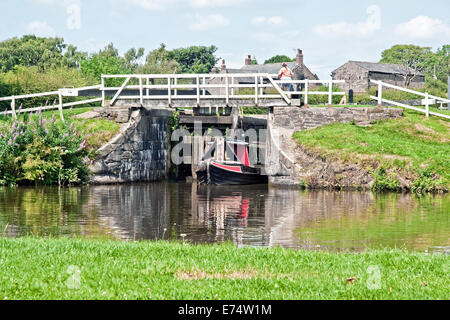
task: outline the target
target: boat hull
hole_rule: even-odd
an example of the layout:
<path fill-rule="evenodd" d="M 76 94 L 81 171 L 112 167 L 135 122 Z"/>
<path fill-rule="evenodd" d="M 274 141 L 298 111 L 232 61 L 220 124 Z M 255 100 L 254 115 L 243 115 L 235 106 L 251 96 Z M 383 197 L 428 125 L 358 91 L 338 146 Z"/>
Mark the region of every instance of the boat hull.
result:
<path fill-rule="evenodd" d="M 264 184 L 268 184 L 268 177 L 260 174 L 260 170 L 255 168 L 248 167 L 244 165 L 232 165 L 224 163 L 214 162 L 209 163 L 209 169 L 203 170 L 197 171 L 197 178 L 199 182 L 203 184 L 222 185 L 241 185 Z M 209 170 L 209 179 L 208 176 L 208 171 Z"/>

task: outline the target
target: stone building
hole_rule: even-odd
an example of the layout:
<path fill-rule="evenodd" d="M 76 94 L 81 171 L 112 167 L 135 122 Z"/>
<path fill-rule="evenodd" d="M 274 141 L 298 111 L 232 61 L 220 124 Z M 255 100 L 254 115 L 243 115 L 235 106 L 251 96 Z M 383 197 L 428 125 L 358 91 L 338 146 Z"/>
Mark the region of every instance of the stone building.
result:
<path fill-rule="evenodd" d="M 252 63 L 251 55 L 247 55 L 244 66 L 239 69 L 226 68 L 225 60 L 222 60 L 222 64 L 220 70 L 216 68 L 212 70 L 212 73 L 242 74 L 247 73 L 267 73 L 275 77 L 283 65 L 281 63 L 259 64 L 253 65 Z M 298 79 L 319 80 L 318 76 L 310 71 L 310 70 L 304 63 L 304 56 L 302 50 L 298 49 L 295 62 L 287 62 L 288 67 L 292 70 L 294 79 Z M 234 79 L 234 84 L 254 84 L 254 77 L 240 77 Z M 225 89 L 210 89 L 211 94 L 220 93 L 224 95 Z M 218 84 L 224 81 L 216 78 L 208 82 L 211 84 Z M 310 88 L 313 88 L 319 85 L 311 85 Z"/>
<path fill-rule="evenodd" d="M 356 93 L 364 93 L 369 87 L 376 86 L 369 80 L 380 80 L 384 82 L 399 86 L 404 86 L 406 77 L 412 77 L 414 72 L 406 67 L 396 64 L 373 63 L 369 62 L 349 61 L 348 62 L 331 72 L 333 80 L 345 80 L 346 84 L 340 84 L 341 89 L 347 91 L 351 89 Z M 418 88 L 425 86 L 425 75 L 422 73 L 418 73 L 411 81 L 409 87 Z"/>

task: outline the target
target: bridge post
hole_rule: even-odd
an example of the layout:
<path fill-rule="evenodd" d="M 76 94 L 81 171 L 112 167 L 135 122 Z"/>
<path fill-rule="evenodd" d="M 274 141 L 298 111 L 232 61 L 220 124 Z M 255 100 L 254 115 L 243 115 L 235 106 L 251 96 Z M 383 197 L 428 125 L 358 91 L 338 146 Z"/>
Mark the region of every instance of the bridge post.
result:
<path fill-rule="evenodd" d="M 141 75 L 139 78 L 139 87 L 140 99 L 140 103 L 142 107 L 143 105 L 144 100 L 143 97 L 143 80 Z"/>
<path fill-rule="evenodd" d="M 448 76 L 448 98 L 450 101 L 450 76 Z M 448 103 L 448 109 L 450 112 L 450 103 Z"/>
<path fill-rule="evenodd" d="M 102 98 L 102 107 L 105 107 L 106 106 L 105 93 L 105 80 L 103 74 L 102 74 L 101 78 L 101 82 Z"/>
<path fill-rule="evenodd" d="M 378 105 L 376 106 L 381 107 L 382 107 L 382 85 L 380 81 L 378 84 Z"/>
<path fill-rule="evenodd" d="M 63 112 L 63 100 L 61 90 L 59 90 L 58 93 L 59 103 L 58 107 L 60 115 L 61 121 L 64 122 L 65 122 Z"/>
<path fill-rule="evenodd" d="M 305 90 L 304 103 L 304 107 L 308 108 L 309 106 L 308 102 L 309 86 L 309 80 L 307 79 L 305 79 Z"/>
<path fill-rule="evenodd" d="M 13 119 L 17 119 L 16 111 L 15 108 L 15 101 L 16 101 L 14 96 L 13 96 L 11 101 L 12 117 Z"/>
<path fill-rule="evenodd" d="M 332 94 L 333 90 L 332 92 L 333 83 L 331 79 L 329 82 L 328 95 L 328 107 L 332 107 L 332 96 L 333 96 Z"/>

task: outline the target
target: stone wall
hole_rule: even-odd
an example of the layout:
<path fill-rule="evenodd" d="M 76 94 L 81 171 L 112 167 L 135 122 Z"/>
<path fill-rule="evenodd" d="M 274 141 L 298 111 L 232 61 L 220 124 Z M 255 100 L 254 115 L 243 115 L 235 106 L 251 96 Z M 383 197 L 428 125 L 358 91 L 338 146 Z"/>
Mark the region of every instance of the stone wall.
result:
<path fill-rule="evenodd" d="M 143 108 L 133 109 L 122 108 L 121 112 L 116 112 L 109 110 L 104 111 L 118 122 L 122 122 L 121 132 L 115 138 L 99 149 L 99 157 L 91 166 L 91 172 L 93 173 L 92 184 L 109 184 L 116 183 L 157 181 L 165 179 L 167 177 L 169 165 L 169 144 L 167 133 L 168 126 L 167 122 L 172 113 L 171 109 L 147 109 Z"/>
<path fill-rule="evenodd" d="M 401 109 L 391 108 L 363 108 L 361 107 L 317 108 L 280 107 L 274 109 L 274 117 L 273 124 L 275 128 L 279 127 L 296 131 L 312 129 L 325 125 L 335 123 L 349 123 L 354 120 L 356 124 L 363 125 L 368 125 L 373 121 L 384 119 L 395 118 L 402 116 L 403 112 Z"/>

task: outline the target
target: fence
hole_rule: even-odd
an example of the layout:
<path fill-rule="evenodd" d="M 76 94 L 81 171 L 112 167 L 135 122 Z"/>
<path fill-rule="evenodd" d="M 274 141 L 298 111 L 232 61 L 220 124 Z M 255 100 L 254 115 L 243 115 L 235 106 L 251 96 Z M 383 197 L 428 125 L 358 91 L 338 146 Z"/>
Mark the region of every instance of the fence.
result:
<path fill-rule="evenodd" d="M 386 103 L 417 111 L 420 112 L 425 113 L 428 118 L 431 114 L 432 115 L 445 118 L 450 120 L 450 116 L 440 113 L 433 112 L 429 110 L 429 106 L 435 104 L 438 100 L 442 103 L 450 103 L 450 100 L 443 98 L 431 95 L 426 92 L 424 93 L 401 87 L 380 81 L 374 80 L 370 81 L 378 85 L 378 96 L 369 96 L 373 99 L 378 101 L 378 105 L 382 105 L 383 102 Z M 425 106 L 425 109 L 418 108 L 397 102 L 382 98 L 383 87 L 391 88 L 421 96 L 425 98 L 422 102 Z"/>
<path fill-rule="evenodd" d="M 95 89 L 100 89 L 100 84 L 95 86 L 76 88 L 65 88 L 55 91 L 40 93 L 23 95 L 19 95 L 6 97 L 1 97 L 0 101 L 10 101 L 11 110 L 5 110 L 2 114 L 8 115 L 12 115 L 16 119 L 18 114 L 29 112 L 50 110 L 55 109 L 59 109 L 61 120 L 64 121 L 63 111 L 62 113 L 63 108 L 103 101 L 102 98 L 98 98 L 67 103 L 63 103 L 63 97 L 73 97 L 78 96 L 78 92 L 81 91 Z M 49 97 L 51 96 L 58 96 L 58 104 L 37 107 L 22 109 L 17 110 L 16 106 L 18 101 L 25 99 L 33 98 L 38 97 Z"/>
<path fill-rule="evenodd" d="M 308 104 L 308 95 L 329 95 L 329 103 L 331 106 L 333 95 L 340 95 L 345 96 L 345 92 L 332 92 L 333 84 L 346 82 L 342 80 L 276 80 L 277 75 L 272 75 L 265 73 L 243 73 L 241 74 L 193 74 L 139 75 L 102 75 L 102 83 L 101 88 L 102 92 L 103 106 L 106 106 L 106 92 L 116 92 L 110 101 L 110 105 L 114 105 L 118 100 L 139 100 L 142 105 L 145 100 L 167 100 L 170 106 L 175 99 L 194 100 L 200 105 L 201 100 L 208 99 L 223 99 L 227 105 L 231 99 L 252 99 L 257 106 L 261 99 L 283 99 L 289 106 L 292 102 L 289 96 L 296 95 L 305 95 L 305 104 Z M 304 84 L 306 90 L 302 91 L 285 91 L 279 86 L 284 84 Z M 311 91 L 308 85 L 318 83 L 327 83 L 329 87 L 328 92 L 318 91 Z M 105 85 L 107 79 L 119 79 L 121 78 L 125 79 L 120 87 L 109 87 Z M 251 89 L 255 94 L 236 94 L 239 89 Z M 138 95 L 121 95 L 126 90 L 131 90 L 138 91 Z M 274 89 L 277 94 L 266 93 L 265 89 Z M 137 80 L 138 84 L 132 85 L 128 83 L 133 79 Z M 163 90 L 156 95 L 154 91 L 150 95 L 150 90 Z"/>

